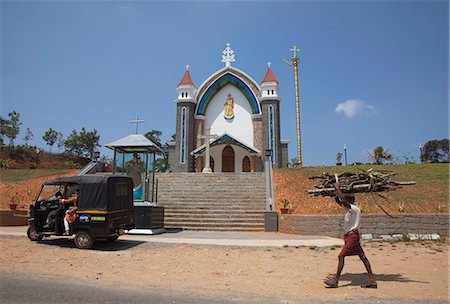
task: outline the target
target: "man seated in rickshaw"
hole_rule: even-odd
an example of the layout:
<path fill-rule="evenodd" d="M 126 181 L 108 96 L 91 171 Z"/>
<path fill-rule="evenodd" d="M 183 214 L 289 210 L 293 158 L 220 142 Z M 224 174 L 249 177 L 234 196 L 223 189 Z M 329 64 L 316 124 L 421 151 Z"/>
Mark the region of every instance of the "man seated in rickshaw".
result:
<path fill-rule="evenodd" d="M 76 196 L 74 196 L 70 198 L 62 198 L 62 193 L 58 190 L 55 194 L 55 196 L 59 204 L 63 204 L 65 210 L 67 206 L 71 206 L 76 207 L 76 203 L 78 198 L 78 190 L 76 190 Z M 50 228 L 54 227 L 56 220 L 58 212 L 58 208 L 49 212 L 46 220 L 46 224 L 43 228 Z M 73 207 L 69 207 L 69 209 L 71 208 Z"/>

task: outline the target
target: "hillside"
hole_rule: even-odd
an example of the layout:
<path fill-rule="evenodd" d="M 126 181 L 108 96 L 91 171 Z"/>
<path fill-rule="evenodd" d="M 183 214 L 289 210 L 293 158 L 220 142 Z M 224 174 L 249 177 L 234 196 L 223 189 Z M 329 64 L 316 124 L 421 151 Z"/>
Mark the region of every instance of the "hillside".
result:
<path fill-rule="evenodd" d="M 387 200 L 372 194 L 356 194 L 356 201 L 364 213 L 371 214 L 382 214 L 383 212 L 377 204 L 391 214 L 408 213 L 430 213 L 449 212 L 449 164 L 410 164 L 408 165 L 374 165 L 322 167 L 310 167 L 274 170 L 274 187 L 276 207 L 280 208 L 282 199 L 288 199 L 292 204 L 294 214 L 334 214 L 342 212 L 339 207 L 332 198 L 320 196 L 316 197 L 308 195 L 306 190 L 314 189 L 314 185 L 319 182 L 308 177 L 320 175 L 324 172 L 333 173 L 366 171 L 371 168 L 376 171 L 386 171 L 395 173 L 395 179 L 401 181 L 417 181 L 416 185 L 406 186 L 401 189 L 389 192 L 381 193 Z"/>
<path fill-rule="evenodd" d="M 415 186 L 406 186 L 399 190 L 381 193 L 389 200 L 387 201 L 375 195 L 367 194 L 358 194 L 355 199 L 364 213 L 373 214 L 382 214 L 383 212 L 376 204 L 380 205 L 384 209 L 391 214 L 399 214 L 402 206 L 404 213 L 449 213 L 449 164 L 413 164 L 411 165 L 399 165 L 343 167 L 306 167 L 299 169 L 282 169 L 274 170 L 274 187 L 276 207 L 280 208 L 282 199 L 288 199 L 292 204 L 294 214 L 337 214 L 343 212 L 333 199 L 320 196 L 316 197 L 308 195 L 306 190 L 313 189 L 318 180 L 310 180 L 309 176 L 317 176 L 323 172 L 340 173 L 347 171 L 354 172 L 361 170 L 365 171 L 371 168 L 377 171 L 387 171 L 396 173 L 396 180 L 403 181 L 417 181 Z M 61 176 L 77 174 L 78 170 L 70 169 L 35 169 L 31 170 L 9 169 L 0 171 L 0 209 L 7 210 L 12 195 L 18 194 L 20 200 L 19 209 L 26 209 L 38 191 L 41 183 L 45 180 Z"/>

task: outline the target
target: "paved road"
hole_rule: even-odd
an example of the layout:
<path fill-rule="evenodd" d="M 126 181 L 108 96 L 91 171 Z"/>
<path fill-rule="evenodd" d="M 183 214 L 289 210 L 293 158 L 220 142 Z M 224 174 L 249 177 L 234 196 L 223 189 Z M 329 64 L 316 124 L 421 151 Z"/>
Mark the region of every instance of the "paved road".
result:
<path fill-rule="evenodd" d="M 122 286 L 110 286 L 90 285 L 70 280 L 63 282 L 58 279 L 46 276 L 29 276 L 17 274 L 10 274 L 0 273 L 0 303 L 4 304 L 29 303 L 37 304 L 58 303 L 67 303 L 71 304 L 78 303 L 88 304 L 92 303 L 101 304 L 125 303 L 134 304 L 140 303 L 153 304 L 174 304 L 178 303 L 193 304 L 209 304 L 213 303 L 224 304 L 246 303 L 251 304 L 255 303 L 306 304 L 316 303 L 321 304 L 327 303 L 350 304 L 426 304 L 442 304 L 446 302 L 423 301 L 419 302 L 402 300 L 390 300 L 374 298 L 354 301 L 350 300 L 329 300 L 309 298 L 299 299 L 285 299 L 260 296 L 239 295 L 233 294 L 222 296 L 203 296 L 195 295 L 194 292 L 183 294 L 159 290 L 136 290 Z"/>
<path fill-rule="evenodd" d="M 343 245 L 343 240 L 324 236 L 307 236 L 290 234 L 257 232 L 221 232 L 199 231 L 171 231 L 169 230 L 165 233 L 154 235 L 147 235 L 143 234 L 133 235 L 125 235 L 120 237 L 120 240 L 155 243 L 188 244 L 216 245 L 225 246 L 274 247 L 286 247 L 307 246 L 324 247 L 339 246 Z M 17 226 L 13 227 L 0 227 L 0 235 L 19 236 L 26 236 L 27 226 Z"/>

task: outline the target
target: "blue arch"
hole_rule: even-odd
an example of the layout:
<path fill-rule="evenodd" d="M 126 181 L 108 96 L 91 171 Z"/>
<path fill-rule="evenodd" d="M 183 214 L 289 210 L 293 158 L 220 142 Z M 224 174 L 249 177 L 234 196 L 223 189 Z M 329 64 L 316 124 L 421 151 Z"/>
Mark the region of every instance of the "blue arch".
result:
<path fill-rule="evenodd" d="M 251 90 L 243 81 L 234 75 L 230 73 L 226 73 L 215 81 L 207 90 L 203 95 L 200 101 L 197 106 L 196 115 L 205 115 L 206 109 L 208 105 L 212 99 L 222 88 L 228 84 L 232 84 L 241 91 L 248 101 L 250 105 L 252 110 L 252 114 L 260 114 L 260 110 L 258 104 L 258 102 Z"/>

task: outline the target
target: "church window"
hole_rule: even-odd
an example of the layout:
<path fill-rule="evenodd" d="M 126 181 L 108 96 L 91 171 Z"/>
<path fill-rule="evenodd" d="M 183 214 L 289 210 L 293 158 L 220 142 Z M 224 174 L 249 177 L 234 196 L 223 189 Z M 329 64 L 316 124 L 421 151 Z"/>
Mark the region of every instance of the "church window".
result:
<path fill-rule="evenodd" d="M 251 172 L 251 162 L 249 157 L 247 156 L 246 155 L 243 159 L 242 164 L 242 172 Z"/>
<path fill-rule="evenodd" d="M 181 140 L 180 159 L 180 163 L 183 164 L 185 163 L 186 151 L 186 107 L 184 107 L 182 108 L 181 117 Z"/>
<path fill-rule="evenodd" d="M 275 158 L 274 147 L 275 149 L 274 126 L 273 107 L 271 104 L 269 107 L 269 114 L 268 112 L 269 118 L 269 148 L 270 150 L 272 163 L 275 163 Z"/>
<path fill-rule="evenodd" d="M 267 90 L 267 95 L 270 95 L 270 90 Z"/>
<path fill-rule="evenodd" d="M 273 91 L 272 89 L 271 94 L 274 95 L 274 90 Z"/>

